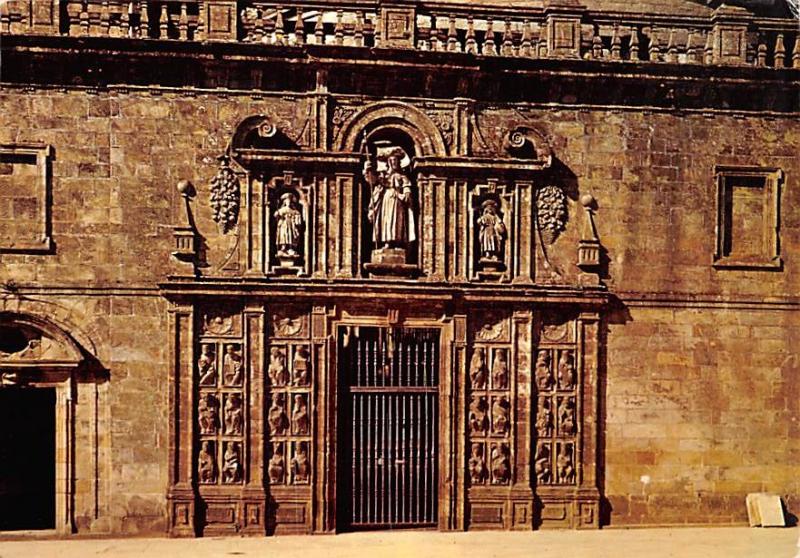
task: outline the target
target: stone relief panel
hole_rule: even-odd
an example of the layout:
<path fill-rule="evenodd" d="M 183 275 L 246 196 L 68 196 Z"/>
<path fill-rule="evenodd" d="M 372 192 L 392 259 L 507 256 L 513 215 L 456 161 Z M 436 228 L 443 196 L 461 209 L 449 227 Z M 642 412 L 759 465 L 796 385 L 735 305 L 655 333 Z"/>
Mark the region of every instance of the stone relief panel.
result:
<path fill-rule="evenodd" d="M 512 371 L 511 362 L 510 316 L 505 313 L 482 313 L 473 328 L 473 340 L 468 370 L 469 375 L 467 430 L 469 452 L 466 471 L 470 486 L 506 485 L 511 482 L 511 466 L 512 452 L 511 427 L 513 423 L 511 384 Z"/>
<path fill-rule="evenodd" d="M 241 485 L 244 479 L 245 424 L 248 415 L 246 406 L 245 389 L 246 365 L 244 355 L 244 340 L 242 336 L 241 315 L 221 308 L 210 308 L 201 314 L 201 334 L 199 340 L 199 355 L 195 364 L 196 383 L 198 394 L 196 407 L 198 446 L 196 461 L 197 478 L 200 485 Z"/>
<path fill-rule="evenodd" d="M 308 314 L 296 307 L 281 307 L 272 312 L 269 329 L 271 334 L 266 363 L 268 441 L 267 470 L 269 484 L 273 487 L 310 484 L 312 475 L 310 451 L 313 425 L 311 407 L 312 388 L 315 374 L 311 357 L 311 350 L 308 339 Z"/>
<path fill-rule="evenodd" d="M 536 405 L 534 422 L 536 442 L 534 464 L 535 480 L 538 485 L 573 485 L 577 483 L 578 467 L 576 460 L 576 453 L 579 443 L 580 424 L 579 420 L 580 382 L 577 365 L 576 322 L 566 317 L 554 315 L 545 317 L 541 325 L 533 377 L 536 396 Z"/>

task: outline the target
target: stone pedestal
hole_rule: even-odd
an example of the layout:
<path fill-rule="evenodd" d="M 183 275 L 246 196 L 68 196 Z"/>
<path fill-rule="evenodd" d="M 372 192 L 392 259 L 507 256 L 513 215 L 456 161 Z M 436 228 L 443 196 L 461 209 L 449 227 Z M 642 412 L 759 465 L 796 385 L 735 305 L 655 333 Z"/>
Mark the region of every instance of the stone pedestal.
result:
<path fill-rule="evenodd" d="M 419 268 L 415 265 L 406 263 L 406 249 L 402 248 L 386 248 L 373 250 L 371 254 L 371 262 L 364 265 L 365 270 L 372 276 L 396 276 L 413 277 L 419 274 Z"/>

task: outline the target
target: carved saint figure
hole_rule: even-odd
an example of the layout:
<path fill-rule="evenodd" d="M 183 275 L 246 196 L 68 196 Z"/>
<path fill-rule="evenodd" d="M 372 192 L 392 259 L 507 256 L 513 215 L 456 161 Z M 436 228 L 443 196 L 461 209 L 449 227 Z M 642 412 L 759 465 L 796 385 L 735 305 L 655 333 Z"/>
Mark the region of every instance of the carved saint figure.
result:
<path fill-rule="evenodd" d="M 551 407 L 550 400 L 546 398 L 541 398 L 540 400 L 536 423 L 537 430 L 540 436 L 548 437 L 552 435 L 553 425 L 553 413 Z"/>
<path fill-rule="evenodd" d="M 560 403 L 558 411 L 559 431 L 560 434 L 574 434 L 576 430 L 575 403 L 572 398 L 565 398 Z"/>
<path fill-rule="evenodd" d="M 473 443 L 471 447 L 471 456 L 468 462 L 468 468 L 470 476 L 471 484 L 476 485 L 483 484 L 486 477 L 486 468 L 483 449 L 483 444 Z"/>
<path fill-rule="evenodd" d="M 273 454 L 269 461 L 268 468 L 268 473 L 271 484 L 283 484 L 285 472 L 285 460 L 283 446 L 282 442 L 275 442 Z"/>
<path fill-rule="evenodd" d="M 277 347 L 273 347 L 270 352 L 270 362 L 268 372 L 272 385 L 278 387 L 286 386 L 289 381 L 289 374 L 287 368 L 287 360 L 285 350 Z"/>
<path fill-rule="evenodd" d="M 291 463 L 295 483 L 304 483 L 308 482 L 310 474 L 310 465 L 307 452 L 307 442 L 300 442 L 296 447 L 295 453 Z"/>
<path fill-rule="evenodd" d="M 471 397 L 469 417 L 470 431 L 474 434 L 485 434 L 488 429 L 488 420 L 486 415 L 487 407 L 488 409 L 486 397 Z"/>
<path fill-rule="evenodd" d="M 240 395 L 235 393 L 228 396 L 225 402 L 224 410 L 225 420 L 225 434 L 229 434 L 238 435 L 242 434 L 243 428 L 243 417 L 242 400 Z"/>
<path fill-rule="evenodd" d="M 299 435 L 307 435 L 309 432 L 309 419 L 307 405 L 304 395 L 296 394 L 294 397 L 294 403 L 292 415 L 292 433 Z"/>
<path fill-rule="evenodd" d="M 268 420 L 270 432 L 273 436 L 280 435 L 284 435 L 287 427 L 287 417 L 284 408 L 284 398 L 283 394 L 279 393 L 274 395 L 273 402 L 268 412 Z"/>
<path fill-rule="evenodd" d="M 556 459 L 558 482 L 565 484 L 572 484 L 575 479 L 575 471 L 572 454 L 572 444 L 563 444 Z"/>
<path fill-rule="evenodd" d="M 198 360 L 199 382 L 200 386 L 212 386 L 216 384 L 217 373 L 216 368 L 215 357 L 212 344 L 204 343 L 201 348 L 201 354 Z"/>
<path fill-rule="evenodd" d="M 485 350 L 479 347 L 474 350 L 470 364 L 470 376 L 472 388 L 474 390 L 486 388 L 487 376 L 487 371 L 485 355 Z"/>
<path fill-rule="evenodd" d="M 295 385 L 302 386 L 308 386 L 310 382 L 310 359 L 308 351 L 306 347 L 301 345 L 302 346 L 297 347 L 293 361 L 293 380 Z"/>
<path fill-rule="evenodd" d="M 550 451 L 549 447 L 545 445 L 541 445 L 537 453 L 534 466 L 535 473 L 538 484 L 549 484 L 552 480 L 552 474 L 550 462 Z"/>
<path fill-rule="evenodd" d="M 507 444 L 493 445 L 491 455 L 492 479 L 492 484 L 505 484 L 509 482 L 510 478 L 510 465 L 508 455 L 509 452 Z"/>
<path fill-rule="evenodd" d="M 372 189 L 371 197 L 368 209 L 368 217 L 373 227 L 373 239 L 376 248 L 405 248 L 416 239 L 414 218 L 412 206 L 412 196 L 411 181 L 401 170 L 401 163 L 407 155 L 401 148 L 393 148 L 386 158 L 386 169 L 380 172 L 375 169 L 370 161 L 365 163 L 364 178 Z"/>
<path fill-rule="evenodd" d="M 537 388 L 541 391 L 545 391 L 551 389 L 554 380 L 550 365 L 550 355 L 549 351 L 543 350 L 538 351 L 535 373 Z"/>
<path fill-rule="evenodd" d="M 498 213 L 498 208 L 496 200 L 492 199 L 488 199 L 482 203 L 482 215 L 478 218 L 479 232 L 479 238 L 481 254 L 481 259 L 494 262 L 499 261 L 502 254 L 502 247 L 503 241 L 507 233 L 506 227 Z"/>
<path fill-rule="evenodd" d="M 572 355 L 570 351 L 562 351 L 558 363 L 558 384 L 561 389 L 572 389 L 575 384 L 575 369 Z"/>
<path fill-rule="evenodd" d="M 213 394 L 205 394 L 200 397 L 198 405 L 198 416 L 200 429 L 200 433 L 206 435 L 215 434 L 217 430 L 219 419 L 218 409 L 219 403 Z"/>
<path fill-rule="evenodd" d="M 503 435 L 507 434 L 509 426 L 509 403 L 506 397 L 503 396 L 494 400 L 492 408 L 492 427 L 493 433 Z"/>
<path fill-rule="evenodd" d="M 280 198 L 280 207 L 274 214 L 276 221 L 276 245 L 278 250 L 277 254 L 279 258 L 295 259 L 299 256 L 298 252 L 302 234 L 303 220 L 302 214 L 297 207 L 297 196 L 292 192 L 286 192 Z"/>
<path fill-rule="evenodd" d="M 493 389 L 508 389 L 509 374 L 505 349 L 496 349 L 494 357 L 494 361 L 492 365 L 492 377 Z"/>
<path fill-rule="evenodd" d="M 228 345 L 223 360 L 223 374 L 226 385 L 241 385 L 242 381 L 242 374 L 243 362 L 242 357 L 238 349 L 233 345 Z"/>
<path fill-rule="evenodd" d="M 238 442 L 228 442 L 223 458 L 222 479 L 224 483 L 235 483 L 241 481 L 241 454 L 239 444 Z"/>
<path fill-rule="evenodd" d="M 198 456 L 198 478 L 201 483 L 214 483 L 216 479 L 216 469 L 213 449 L 208 441 L 203 441 Z"/>

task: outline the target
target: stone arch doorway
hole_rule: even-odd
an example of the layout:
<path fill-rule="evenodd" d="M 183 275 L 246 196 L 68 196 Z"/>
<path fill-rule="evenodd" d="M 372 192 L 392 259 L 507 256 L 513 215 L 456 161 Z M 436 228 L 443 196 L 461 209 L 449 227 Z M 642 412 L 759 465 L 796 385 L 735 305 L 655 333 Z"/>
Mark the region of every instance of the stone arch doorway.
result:
<path fill-rule="evenodd" d="M 0 421 L 3 431 L 0 441 L 2 452 L 0 471 L 0 531 L 51 530 L 61 534 L 73 533 L 74 461 L 75 381 L 89 367 L 86 355 L 77 343 L 65 332 L 48 321 L 30 315 L 2 312 L 0 316 Z"/>

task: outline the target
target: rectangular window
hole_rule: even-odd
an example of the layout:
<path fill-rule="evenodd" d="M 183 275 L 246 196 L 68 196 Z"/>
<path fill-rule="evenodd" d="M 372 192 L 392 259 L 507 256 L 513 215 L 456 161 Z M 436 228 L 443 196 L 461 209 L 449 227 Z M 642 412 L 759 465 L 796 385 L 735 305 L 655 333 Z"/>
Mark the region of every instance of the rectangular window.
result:
<path fill-rule="evenodd" d="M 0 145 L 0 252 L 45 253 L 53 250 L 50 217 L 50 191 L 52 147 L 44 145 Z"/>
<path fill-rule="evenodd" d="M 766 168 L 717 166 L 715 170 L 717 185 L 717 248 L 714 259 L 714 266 L 722 268 L 781 268 L 779 237 L 779 206 L 780 184 L 784 178 L 781 169 Z"/>

